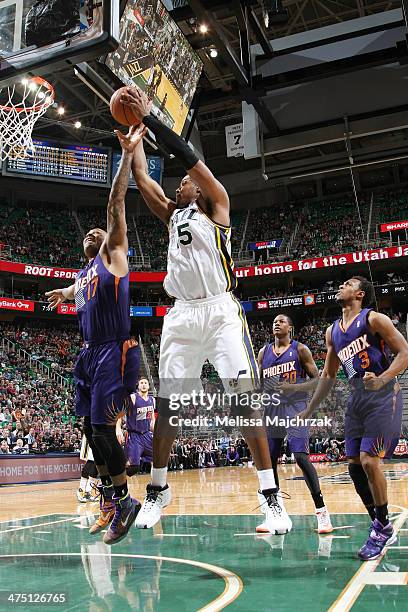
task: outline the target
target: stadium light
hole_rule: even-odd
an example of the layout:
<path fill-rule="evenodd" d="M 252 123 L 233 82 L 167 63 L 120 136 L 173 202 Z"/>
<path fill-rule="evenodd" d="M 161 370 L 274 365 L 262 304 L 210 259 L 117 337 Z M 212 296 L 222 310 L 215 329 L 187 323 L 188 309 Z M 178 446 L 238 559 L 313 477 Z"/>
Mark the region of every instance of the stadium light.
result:
<path fill-rule="evenodd" d="M 210 50 L 210 54 L 211 58 L 216 58 L 218 56 L 218 52 L 216 48 L 211 48 Z"/>
<path fill-rule="evenodd" d="M 208 26 L 206 24 L 202 24 L 199 26 L 199 30 L 201 34 L 207 34 L 208 32 Z"/>
<path fill-rule="evenodd" d="M 76 121 L 74 125 L 76 129 L 77 129 L 81 128 L 82 124 L 80 121 Z"/>
<path fill-rule="evenodd" d="M 65 114 L 65 108 L 61 106 L 59 107 L 58 107 L 57 111 L 58 115 L 62 116 L 63 115 Z"/>

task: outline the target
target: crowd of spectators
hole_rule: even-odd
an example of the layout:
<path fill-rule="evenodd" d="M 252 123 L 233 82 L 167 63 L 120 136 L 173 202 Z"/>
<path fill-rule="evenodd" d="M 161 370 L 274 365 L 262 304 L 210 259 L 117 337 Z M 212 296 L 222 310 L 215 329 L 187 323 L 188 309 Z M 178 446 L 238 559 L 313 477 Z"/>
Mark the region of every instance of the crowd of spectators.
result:
<path fill-rule="evenodd" d="M 29 353 L 33 361 L 40 361 L 53 371 L 68 379 L 71 379 L 76 357 L 82 345 L 81 339 L 76 322 L 61 324 L 57 326 L 53 323 L 41 322 L 33 320 L 26 320 L 23 325 L 18 326 L 8 322 L 0 322 L 0 334 L 15 343 L 19 347 Z"/>
<path fill-rule="evenodd" d="M 15 206 L 1 205 L 3 219 L 0 228 L 0 242 L 11 247 L 11 255 L 13 260 L 29 263 L 65 267 L 77 267 L 84 261 L 77 227 L 73 218 L 67 211 L 66 207 L 59 206 L 50 202 L 35 205 L 28 202 L 17 202 Z"/>
<path fill-rule="evenodd" d="M 31 453 L 36 454 L 78 452 L 81 442 L 81 427 L 74 416 L 73 407 L 74 398 L 72 388 L 64 389 L 28 365 L 27 360 L 11 351 L 0 350 L 0 454 L 22 454 Z"/>

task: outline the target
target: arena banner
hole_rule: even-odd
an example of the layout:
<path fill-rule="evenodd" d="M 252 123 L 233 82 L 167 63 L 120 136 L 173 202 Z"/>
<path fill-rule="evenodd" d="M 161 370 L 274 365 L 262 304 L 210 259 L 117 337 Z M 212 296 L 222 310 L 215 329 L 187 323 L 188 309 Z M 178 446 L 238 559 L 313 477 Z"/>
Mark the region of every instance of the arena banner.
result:
<path fill-rule="evenodd" d="M 235 268 L 236 276 L 240 279 L 255 276 L 272 276 L 299 271 L 307 271 L 324 268 L 339 267 L 360 263 L 404 257 L 408 257 L 408 245 L 400 245 L 395 247 L 387 247 L 344 254 L 334 255 L 329 255 L 325 257 L 319 257 L 296 261 L 287 261 L 240 268 Z M 0 261 L 0 272 L 9 272 L 18 274 L 70 280 L 75 279 L 78 270 L 5 261 Z M 156 272 L 130 272 L 130 282 L 149 283 L 162 283 L 166 275 L 165 271 Z"/>
<path fill-rule="evenodd" d="M 404 439 L 400 439 L 398 444 L 395 449 L 394 454 L 394 455 L 399 456 L 407 455 L 408 453 L 408 444 L 406 440 Z"/>
<path fill-rule="evenodd" d="M 75 304 L 69 303 L 61 303 L 63 304 L 58 304 L 57 309 L 57 314 L 64 315 L 76 315 L 76 309 Z"/>
<path fill-rule="evenodd" d="M 394 247 L 390 247 L 359 251 L 344 254 L 334 255 L 328 255 L 324 257 L 319 257 L 296 261 L 287 261 L 240 268 L 236 268 L 236 274 L 239 279 L 255 276 L 273 276 L 287 273 L 308 271 L 316 269 L 338 267 L 361 263 L 405 257 L 408 257 L 408 245 L 401 245 Z"/>
<path fill-rule="evenodd" d="M 402 220 L 404 221 L 399 221 L 387 222 L 380 225 L 380 232 L 383 233 L 401 230 L 408 230 L 408 220 Z"/>
<path fill-rule="evenodd" d="M 268 249 L 279 249 L 282 243 L 282 239 L 276 239 L 278 240 L 273 240 L 257 242 L 249 242 L 247 248 L 249 250 L 256 251 Z"/>
<path fill-rule="evenodd" d="M 312 463 L 324 462 L 326 459 L 326 455 L 322 453 L 318 453 L 320 454 L 310 454 L 309 456 Z"/>
<path fill-rule="evenodd" d="M 2 309 L 18 311 L 29 312 L 34 312 L 35 305 L 34 301 L 21 299 L 17 298 L 0 298 L 0 308 Z"/>
<path fill-rule="evenodd" d="M 0 455 L 0 485 L 66 480 L 80 477 L 81 471 L 83 465 L 79 458 L 79 454 L 68 454 L 66 455 Z"/>

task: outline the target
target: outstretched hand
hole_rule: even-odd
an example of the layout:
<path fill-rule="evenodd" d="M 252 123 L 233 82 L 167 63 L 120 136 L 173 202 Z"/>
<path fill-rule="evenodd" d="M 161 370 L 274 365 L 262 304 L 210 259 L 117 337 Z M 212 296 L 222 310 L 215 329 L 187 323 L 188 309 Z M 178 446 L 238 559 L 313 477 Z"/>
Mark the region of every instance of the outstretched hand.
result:
<path fill-rule="evenodd" d="M 126 87 L 126 93 L 121 94 L 121 102 L 125 105 L 130 107 L 134 115 L 142 122 L 145 117 L 150 114 L 151 109 L 152 105 L 152 101 L 148 97 L 142 90 L 137 87 Z"/>
<path fill-rule="evenodd" d="M 49 308 L 50 310 L 54 310 L 61 303 L 65 302 L 67 300 L 66 299 L 63 294 L 63 290 L 61 289 L 57 289 L 45 293 L 46 298 L 47 296 L 47 300 L 49 303 Z"/>
<path fill-rule="evenodd" d="M 129 153 L 133 153 L 136 147 L 143 139 L 147 132 L 147 128 L 142 124 L 138 125 L 131 126 L 129 131 L 127 135 L 125 135 L 121 132 L 119 130 L 115 130 L 115 133 L 118 138 L 120 143 L 123 150 Z"/>

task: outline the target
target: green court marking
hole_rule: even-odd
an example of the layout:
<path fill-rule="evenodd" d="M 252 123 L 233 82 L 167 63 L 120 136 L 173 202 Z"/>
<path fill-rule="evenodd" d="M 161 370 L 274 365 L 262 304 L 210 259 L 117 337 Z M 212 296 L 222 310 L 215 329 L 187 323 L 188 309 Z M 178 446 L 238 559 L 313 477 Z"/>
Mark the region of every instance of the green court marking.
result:
<path fill-rule="evenodd" d="M 15 588 L 33 593 L 67 593 L 67 604 L 40 606 L 14 606 L 17 610 L 52 609 L 83 611 L 87 610 L 150 610 L 162 612 L 190 612 L 196 610 L 219 610 L 231 600 L 227 610 L 247 612 L 254 610 L 289 612 L 298 609 L 304 612 L 326 612 L 338 599 L 342 591 L 365 565 L 356 558 L 356 552 L 367 537 L 368 519 L 364 514 L 338 514 L 331 516 L 335 526 L 352 526 L 340 534 L 350 537 L 317 536 L 314 515 L 292 516 L 294 530 L 286 536 L 255 535 L 255 527 L 263 517 L 256 515 L 166 516 L 162 522 L 162 533 L 133 528 L 126 539 L 110 549 L 101 542 L 101 534 L 90 536 L 86 528 L 93 517 L 70 517 L 59 514 L 2 525 L 0 564 L 0 610 L 12 609 L 4 600 L 5 592 Z M 380 584 L 366 584 L 353 605 L 352 611 L 408 609 L 408 586 L 397 583 L 408 570 L 408 550 L 396 547 L 404 545 L 405 537 L 381 560 L 369 580 L 378 572 Z M 49 532 L 36 537 L 36 526 Z M 29 522 L 30 529 L 3 531 L 17 527 L 27 527 Z M 234 534 L 252 534 L 245 537 L 234 537 Z M 395 573 L 392 578 L 383 578 L 385 574 Z M 77 529 L 78 519 L 85 529 Z M 224 589 L 225 600 L 218 600 Z M 239 577 L 243 585 L 241 593 Z M 407 522 L 400 527 L 408 528 Z"/>

